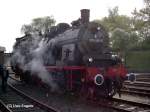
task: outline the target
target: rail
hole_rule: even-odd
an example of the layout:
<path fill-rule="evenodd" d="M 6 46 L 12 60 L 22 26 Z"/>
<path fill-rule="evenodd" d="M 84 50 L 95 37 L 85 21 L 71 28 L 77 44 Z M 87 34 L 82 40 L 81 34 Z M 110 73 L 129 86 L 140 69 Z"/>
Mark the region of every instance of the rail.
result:
<path fill-rule="evenodd" d="M 4 103 L 1 99 L 0 101 L 0 111 L 5 112 L 12 112 Z"/>
<path fill-rule="evenodd" d="M 33 98 L 19 90 L 14 87 L 10 84 L 8 84 L 10 88 L 18 94 L 20 95 L 31 102 L 32 103 L 41 108 L 49 112 L 59 112 L 59 111 L 48 105 L 44 104 L 37 100 Z"/>

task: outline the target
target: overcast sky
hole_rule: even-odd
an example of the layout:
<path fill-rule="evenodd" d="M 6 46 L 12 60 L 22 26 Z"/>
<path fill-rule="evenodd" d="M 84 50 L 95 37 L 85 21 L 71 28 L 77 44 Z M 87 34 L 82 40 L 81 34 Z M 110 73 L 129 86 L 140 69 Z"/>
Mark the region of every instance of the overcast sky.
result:
<path fill-rule="evenodd" d="M 99 19 L 103 17 L 108 15 L 108 9 L 117 6 L 119 6 L 119 13 L 122 14 L 131 16 L 130 15 L 134 8 L 141 9 L 143 6 L 143 0 L 0 0 L 0 46 L 2 46 L 6 47 L 6 52 L 10 52 L 12 51 L 12 47 L 15 41 L 15 38 L 21 36 L 20 30 L 22 25 L 30 23 L 33 18 L 46 16 L 50 16 L 52 15 L 57 22 L 57 23 L 61 22 L 65 22 L 69 23 L 74 20 L 78 19 L 80 16 L 80 9 L 86 8 L 90 9 L 90 20 L 97 19 Z"/>

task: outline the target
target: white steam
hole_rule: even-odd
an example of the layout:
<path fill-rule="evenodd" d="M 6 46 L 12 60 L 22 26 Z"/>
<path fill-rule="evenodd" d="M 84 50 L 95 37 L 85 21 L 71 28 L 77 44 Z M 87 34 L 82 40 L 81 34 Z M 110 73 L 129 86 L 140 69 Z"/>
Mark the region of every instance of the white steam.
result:
<path fill-rule="evenodd" d="M 46 69 L 44 65 L 43 58 L 42 59 L 43 55 L 45 55 L 47 50 L 49 47 L 45 40 L 43 38 L 39 43 L 37 48 L 34 50 L 32 52 L 33 57 L 28 64 L 26 64 L 25 68 L 30 71 L 31 71 L 31 74 L 35 74 L 42 79 L 42 81 L 46 83 L 51 86 L 53 90 L 56 88 L 56 85 L 53 81 L 51 75 Z"/>
<path fill-rule="evenodd" d="M 11 60 L 13 64 L 14 65 L 18 64 L 21 69 L 25 72 L 26 71 L 30 71 L 31 73 L 31 75 L 37 75 L 42 81 L 46 83 L 50 86 L 51 86 L 52 90 L 56 89 L 56 84 L 53 82 L 51 74 L 47 71 L 44 65 L 43 56 L 44 55 L 45 55 L 48 49 L 51 50 L 48 48 L 52 47 L 52 44 L 54 40 L 51 41 L 50 40 L 48 44 L 47 41 L 36 35 L 28 38 L 27 36 L 26 40 L 23 40 L 23 42 L 20 42 L 20 46 L 15 50 Z M 49 56 L 49 58 L 53 58 L 51 57 Z"/>
<path fill-rule="evenodd" d="M 36 34 L 36 35 L 27 36 L 20 39 L 17 43 L 18 44 L 15 49 L 14 48 L 13 55 L 11 61 L 13 65 L 19 65 L 19 66 L 24 72 L 26 71 L 30 71 L 31 73 L 31 75 L 37 75 L 41 80 L 49 85 L 53 90 L 56 89 L 56 85 L 53 80 L 51 75 L 47 70 L 44 65 L 46 64 L 50 65 L 55 63 L 55 60 L 51 53 L 52 50 L 54 45 L 55 45 L 61 41 L 66 41 L 70 39 L 77 39 L 78 37 L 79 29 L 70 29 L 64 32 L 65 33 L 60 34 L 54 38 L 49 40 L 42 37 Z"/>

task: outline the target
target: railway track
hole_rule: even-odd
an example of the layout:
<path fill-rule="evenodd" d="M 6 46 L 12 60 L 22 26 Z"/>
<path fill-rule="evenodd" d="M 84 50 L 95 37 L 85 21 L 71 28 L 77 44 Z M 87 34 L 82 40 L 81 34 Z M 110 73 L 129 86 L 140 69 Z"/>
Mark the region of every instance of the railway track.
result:
<path fill-rule="evenodd" d="M 133 95 L 137 95 L 145 97 L 150 97 L 150 93 L 140 91 L 134 90 L 126 90 L 122 89 L 121 92 L 124 93 Z"/>
<path fill-rule="evenodd" d="M 150 82 L 150 73 L 136 73 L 139 75 L 136 75 L 136 80 L 142 82 Z"/>
<path fill-rule="evenodd" d="M 13 112 L 5 105 L 7 104 L 3 104 L 5 103 L 1 100 L 0 101 L 0 112 Z"/>
<path fill-rule="evenodd" d="M 150 83 L 146 82 L 141 82 L 135 81 L 137 82 L 131 83 L 126 81 L 125 83 L 124 81 L 124 86 L 122 90 L 122 93 L 136 94 L 137 95 L 150 97 Z"/>
<path fill-rule="evenodd" d="M 1 99 L 0 104 L 1 108 L 2 106 L 1 111 L 4 112 L 59 112 L 59 111 L 49 106 L 38 101 L 27 95 L 21 91 L 15 88 L 10 84 L 8 84 L 8 86 L 7 93 L 1 93 L 0 96 Z"/>
<path fill-rule="evenodd" d="M 74 96 L 71 94 L 72 95 L 68 95 L 60 96 L 66 98 L 68 100 L 69 99 L 71 101 L 69 105 L 68 102 L 63 103 L 66 105 L 64 105 L 64 109 L 61 108 L 61 110 L 59 106 L 58 108 L 62 111 L 60 112 L 86 112 L 88 111 L 87 110 L 89 111 L 87 112 L 104 112 L 106 112 L 102 110 L 104 110 L 103 107 L 98 107 L 100 106 L 96 107 L 96 110 L 95 107 L 92 107 L 91 104 L 87 104 L 87 101 L 83 101 L 83 100 L 79 102 L 81 103 L 82 102 L 81 106 L 80 104 L 78 104 L 74 107 L 73 105 L 75 104 L 71 104 L 76 100 L 73 99 L 76 99 L 78 103 L 78 99 L 74 98 L 76 97 Z M 79 107 L 80 108 L 85 108 L 84 106 L 87 105 L 89 106 L 87 108 L 91 108 L 90 109 L 86 109 L 83 111 L 82 110 L 82 109 L 80 110 L 82 111 L 80 111 Z M 15 79 L 17 78 L 11 77 L 9 78 L 13 79 L 11 81 L 13 80 L 17 82 L 18 83 L 20 83 L 20 80 Z M 113 111 L 113 109 L 109 109 L 107 108 L 105 109 L 106 111 L 110 110 L 111 112 L 117 112 L 115 110 Z M 58 101 L 56 100 L 59 99 L 59 102 L 64 102 L 60 100 L 63 100 L 58 98 L 57 98 L 54 100 Z M 92 108 L 94 108 L 94 110 L 91 109 Z M 77 109 L 72 109 L 75 108 Z M 55 97 L 54 95 L 53 97 Z M 98 108 L 100 109 L 97 109 Z"/>
<path fill-rule="evenodd" d="M 121 111 L 130 112 L 149 112 L 150 110 L 150 104 L 138 102 L 126 100 L 122 99 L 115 98 L 111 99 L 113 103 L 112 105 L 113 107 L 118 109 L 119 110 L 120 108 Z"/>
<path fill-rule="evenodd" d="M 146 87 L 144 88 L 148 87 L 149 88 L 150 87 L 150 83 L 148 82 L 142 82 L 138 81 L 132 82 L 126 81 L 125 80 L 124 85 L 128 86 L 132 86 L 130 85 L 137 87 Z"/>
<path fill-rule="evenodd" d="M 134 101 L 134 99 L 135 98 L 131 99 L 133 98 L 130 99 L 133 100 L 133 101 L 127 100 L 122 99 L 118 98 L 113 98 L 112 100 L 111 98 L 111 102 L 110 106 L 115 109 L 125 112 L 150 112 L 150 103 L 146 103 L 138 102 Z M 141 97 L 141 96 L 146 99 L 149 97 L 150 97 L 150 91 L 149 86 L 150 88 L 150 83 L 144 82 L 138 82 L 138 81 L 133 83 L 125 82 L 125 88 L 120 91 L 123 93 L 125 93 L 130 94 L 134 96 L 135 95 L 137 95 Z"/>
<path fill-rule="evenodd" d="M 123 99 L 113 98 L 111 99 L 105 99 L 105 101 L 103 100 L 99 102 L 96 102 L 101 106 L 105 106 L 103 107 L 111 108 L 120 112 L 150 112 L 150 104 L 136 102 L 134 101 L 125 100 Z"/>
<path fill-rule="evenodd" d="M 114 98 L 112 99 L 105 99 L 107 100 L 100 102 L 102 101 L 98 102 L 94 102 L 97 104 L 99 104 L 99 105 L 104 107 L 105 109 L 106 107 L 120 112 L 149 112 L 150 110 L 150 106 L 149 104 L 139 103 L 131 101 L 120 99 Z M 20 81 L 13 78 L 11 79 L 13 79 L 19 82 L 20 82 Z"/>

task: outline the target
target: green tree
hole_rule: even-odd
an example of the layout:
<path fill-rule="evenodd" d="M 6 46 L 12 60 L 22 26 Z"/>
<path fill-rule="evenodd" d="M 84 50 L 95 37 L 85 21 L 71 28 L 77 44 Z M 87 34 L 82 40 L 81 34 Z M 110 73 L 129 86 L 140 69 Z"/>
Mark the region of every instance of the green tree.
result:
<path fill-rule="evenodd" d="M 109 12 L 108 17 L 105 17 L 100 20 L 94 20 L 97 22 L 101 24 L 106 28 L 110 35 L 111 44 L 113 49 L 114 50 L 118 50 L 116 49 L 120 50 L 119 49 L 123 51 L 130 49 L 136 45 L 137 45 L 137 44 L 139 40 L 139 38 L 137 34 L 134 30 L 134 23 L 133 18 L 129 17 L 125 15 L 119 15 L 119 11 L 118 7 L 114 7 L 113 9 L 109 9 L 108 12 Z"/>
<path fill-rule="evenodd" d="M 114 49 L 115 50 L 123 51 L 127 49 L 128 45 L 127 47 L 129 38 L 129 33 L 128 33 L 122 29 L 116 28 L 112 33 L 111 39 L 112 45 L 112 46 Z"/>
<path fill-rule="evenodd" d="M 113 30 L 111 37 L 112 46 L 113 50 L 116 50 L 114 51 L 118 50 L 123 52 L 127 52 L 125 51 L 132 49 L 130 48 L 134 48 L 134 46 L 136 46 L 138 42 L 138 38 L 136 33 L 132 32 L 133 33 L 129 33 L 122 29 L 118 28 L 114 29 L 116 30 Z"/>
<path fill-rule="evenodd" d="M 135 9 L 132 14 L 133 14 L 134 29 L 135 33 L 136 31 L 137 33 L 141 39 L 140 46 L 139 48 L 143 50 L 150 49 L 150 0 L 144 0 L 144 8 L 143 8 L 138 11 Z"/>
<path fill-rule="evenodd" d="M 138 11 L 135 9 L 133 13 L 134 21 L 135 25 L 134 23 L 135 26 L 134 27 L 135 29 L 143 39 L 143 40 L 147 39 L 146 40 L 150 38 L 150 0 L 144 0 L 144 3 L 145 7 Z"/>
<path fill-rule="evenodd" d="M 25 34 L 29 34 L 33 33 L 38 32 L 42 34 L 44 34 L 49 31 L 52 26 L 55 25 L 55 21 L 56 22 L 54 18 L 51 16 L 52 17 L 47 16 L 46 17 L 42 17 L 36 18 L 32 20 L 31 24 L 23 25 L 21 29 L 21 32 Z"/>
<path fill-rule="evenodd" d="M 109 9 L 108 12 L 109 12 L 108 17 L 105 17 L 100 20 L 94 20 L 97 22 L 105 26 L 107 30 L 107 31 L 112 32 L 114 29 L 119 28 L 123 29 L 127 31 L 131 31 L 132 22 L 130 17 L 129 17 L 125 15 L 119 15 L 119 11 L 118 7 L 114 7 L 113 9 Z"/>

